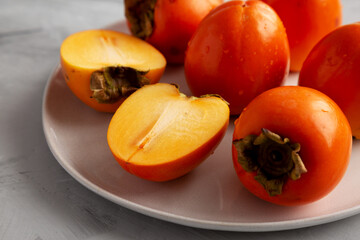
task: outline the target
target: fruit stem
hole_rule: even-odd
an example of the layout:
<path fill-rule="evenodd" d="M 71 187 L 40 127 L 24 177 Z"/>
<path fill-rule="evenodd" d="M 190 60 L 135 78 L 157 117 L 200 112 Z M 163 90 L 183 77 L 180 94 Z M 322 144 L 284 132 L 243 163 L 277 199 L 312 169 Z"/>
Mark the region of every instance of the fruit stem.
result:
<path fill-rule="evenodd" d="M 291 143 L 288 137 L 283 139 L 279 135 L 263 128 L 261 133 L 259 136 L 255 135 L 249 135 L 242 139 L 234 140 L 233 143 L 236 148 L 238 155 L 238 161 L 245 171 L 250 172 L 258 172 L 254 179 L 261 184 L 270 196 L 281 195 L 283 186 L 288 179 L 295 180 L 299 179 L 303 173 L 306 173 L 307 171 L 299 155 L 300 147 L 300 143 Z"/>
<path fill-rule="evenodd" d="M 157 0 L 125 0 L 125 15 L 130 24 L 130 29 L 133 35 L 134 35 L 141 39 L 145 40 L 151 35 L 153 31 L 154 21 L 154 11 Z"/>
<path fill-rule="evenodd" d="M 149 79 L 144 76 L 147 72 L 139 71 L 129 67 L 113 66 L 106 67 L 101 70 L 94 71 L 91 76 L 90 81 L 90 89 L 93 93 L 91 97 L 96 99 L 100 103 L 112 103 L 122 98 L 127 97 L 138 89 L 145 85 L 150 83 Z"/>
<path fill-rule="evenodd" d="M 212 97 L 216 97 L 221 99 L 223 101 L 228 105 L 230 105 L 230 103 L 225 100 L 221 95 L 217 94 L 204 94 L 206 95 L 201 95 L 200 98 Z"/>

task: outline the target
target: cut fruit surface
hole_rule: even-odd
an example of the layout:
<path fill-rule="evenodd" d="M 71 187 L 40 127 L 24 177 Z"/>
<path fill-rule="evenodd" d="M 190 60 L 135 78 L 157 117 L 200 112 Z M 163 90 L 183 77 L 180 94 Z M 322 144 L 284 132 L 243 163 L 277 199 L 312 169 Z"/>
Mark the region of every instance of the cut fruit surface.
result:
<path fill-rule="evenodd" d="M 103 69 L 119 67 L 133 70 L 142 74 L 149 80 L 149 84 L 158 82 L 163 73 L 166 65 L 166 61 L 162 54 L 148 43 L 139 39 L 123 33 L 107 30 L 88 30 L 71 35 L 63 41 L 60 51 L 62 70 L 67 83 L 70 88 L 78 98 L 91 107 L 97 110 L 107 112 L 115 112 L 123 100 L 123 97 L 109 103 L 104 103 L 93 98 L 93 93 L 90 87 L 90 80 L 93 73 L 97 71 L 106 71 Z"/>
<path fill-rule="evenodd" d="M 146 179 L 156 181 L 164 181 L 176 178 L 185 174 L 190 171 L 203 161 L 215 148 L 221 140 L 226 130 L 229 120 L 229 109 L 227 105 L 221 98 L 213 96 L 199 98 L 187 97 L 179 92 L 176 86 L 168 84 L 159 83 L 159 84 L 145 86 L 131 95 L 120 107 L 112 118 L 108 131 L 108 141 L 110 149 L 122 167 L 133 174 Z"/>

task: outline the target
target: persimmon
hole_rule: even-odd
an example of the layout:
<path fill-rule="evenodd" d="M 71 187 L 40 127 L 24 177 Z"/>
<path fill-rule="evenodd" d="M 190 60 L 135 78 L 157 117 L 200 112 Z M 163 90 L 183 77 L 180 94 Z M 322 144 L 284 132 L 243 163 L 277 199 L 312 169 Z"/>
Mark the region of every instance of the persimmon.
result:
<path fill-rule="evenodd" d="M 153 181 L 165 181 L 177 178 L 187 173 L 196 167 L 213 152 L 225 134 L 229 120 L 229 108 L 226 102 L 218 96 L 188 97 L 181 93 L 176 86 L 165 83 L 159 83 L 152 85 L 147 85 L 138 90 L 125 100 L 112 117 L 108 130 L 107 138 L 110 149 L 118 163 L 127 171 L 141 178 Z"/>
<path fill-rule="evenodd" d="M 336 28 L 341 25 L 342 19 L 342 8 L 340 0 L 261 0 L 270 5 L 277 13 L 280 17 L 286 29 L 290 47 L 290 71 L 300 71 L 302 65 L 305 59 L 311 50 L 320 39 Z"/>
<path fill-rule="evenodd" d="M 209 93 L 218 94 L 230 103 L 231 115 L 239 114 L 246 105 L 256 96 L 264 91 L 281 85 L 288 74 L 290 56 L 288 42 L 285 29 L 278 15 L 266 4 L 260 1 L 230 1 L 221 5 L 208 14 L 200 24 L 190 41 L 187 49 L 184 67 L 187 84 L 194 95 L 198 96 Z"/>
<path fill-rule="evenodd" d="M 360 23 L 353 23 L 338 28 L 323 38 L 312 50 L 305 61 L 300 73 L 299 80 L 299 85 L 310 87 L 318 90 L 324 93 L 334 100 L 340 107 L 346 116 L 352 129 L 352 134 L 358 139 L 360 139 L 360 53 Z"/>
<path fill-rule="evenodd" d="M 166 65 L 166 61 L 163 55 L 148 43 L 132 36 L 119 32 L 108 30 L 96 30 L 98 29 L 79 32 L 72 34 L 63 41 L 60 51 L 62 71 L 67 84 L 72 91 L 82 102 L 95 109 L 102 112 L 115 112 L 124 99 L 135 90 L 143 85 L 158 82 L 162 75 Z"/>
<path fill-rule="evenodd" d="M 150 43 L 162 52 L 169 63 L 184 63 L 184 54 L 189 40 L 203 18 L 214 8 L 223 2 L 223 0 L 125 0 L 125 14 L 129 24 L 132 34 Z"/>
<path fill-rule="evenodd" d="M 320 199 L 332 191 L 340 181 L 345 173 L 350 159 L 352 144 L 351 130 L 347 119 L 337 104 L 326 95 L 314 89 L 300 86 L 282 86 L 267 91 L 254 98 L 235 122 L 232 151 L 234 167 L 241 182 L 248 190 L 261 199 L 280 205 L 300 205 L 310 203 Z"/>

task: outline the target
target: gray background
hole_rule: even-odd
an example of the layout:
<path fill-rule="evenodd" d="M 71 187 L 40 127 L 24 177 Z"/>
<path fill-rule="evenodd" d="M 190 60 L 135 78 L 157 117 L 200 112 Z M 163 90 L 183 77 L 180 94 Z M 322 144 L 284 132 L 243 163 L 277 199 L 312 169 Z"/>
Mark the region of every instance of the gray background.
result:
<path fill-rule="evenodd" d="M 295 230 L 263 233 L 247 233 L 215 231 L 192 228 L 166 222 L 142 215 L 117 205 L 95 194 L 78 183 L 58 164 L 47 146 L 42 129 L 41 114 L 42 95 L 48 77 L 59 61 L 59 48 L 65 37 L 72 33 L 87 29 L 102 27 L 124 19 L 124 9 L 122 0 L 0 0 L 0 206 L 0 239 L 32 240 L 71 239 L 187 239 L 309 239 L 360 239 L 360 215 L 335 222 L 318 226 Z M 342 0 L 344 13 L 343 24 L 360 21 L 360 0 Z"/>

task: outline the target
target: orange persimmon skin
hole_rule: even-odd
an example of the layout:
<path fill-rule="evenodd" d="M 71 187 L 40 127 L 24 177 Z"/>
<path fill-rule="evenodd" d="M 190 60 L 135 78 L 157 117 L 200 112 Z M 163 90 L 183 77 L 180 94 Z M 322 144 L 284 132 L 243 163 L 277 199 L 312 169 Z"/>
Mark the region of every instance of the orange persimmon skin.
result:
<path fill-rule="evenodd" d="M 267 5 L 260 1 L 231 1 L 223 4 L 212 11 L 201 23 L 189 43 L 184 65 L 187 84 L 194 95 L 198 96 L 211 93 L 221 95 L 230 105 L 231 115 L 240 114 L 243 108 L 255 97 L 262 92 L 271 88 L 280 86 L 288 74 L 290 54 L 285 28 L 276 13 Z"/>
<path fill-rule="evenodd" d="M 75 95 L 84 103 L 90 107 L 100 112 L 106 112 L 111 113 L 115 112 L 125 99 L 121 99 L 113 103 L 100 103 L 90 96 L 92 96 L 92 92 L 90 89 L 90 79 L 91 75 L 94 71 L 94 69 L 90 69 L 76 68 L 78 67 L 66 63 L 61 57 L 62 72 L 68 86 Z M 148 72 L 145 76 L 151 80 L 151 84 L 155 83 L 159 81 L 165 69 L 155 69 Z"/>
<path fill-rule="evenodd" d="M 342 17 L 342 8 L 340 0 L 261 0 L 269 5 L 275 10 L 282 20 L 287 32 L 290 48 L 291 55 L 290 68 L 291 71 L 300 71 L 302 65 L 308 54 L 318 41 L 328 33 L 341 25 Z"/>
<path fill-rule="evenodd" d="M 94 70 L 90 69 L 79 69 L 70 64 L 68 64 L 61 58 L 62 73 L 68 86 L 75 96 L 88 106 L 98 111 L 103 112 L 115 112 L 118 107 L 120 106 L 123 100 L 118 101 L 114 103 L 108 104 L 102 104 L 98 103 L 95 99 L 91 98 L 92 92 L 90 89 L 90 77 Z M 87 85 L 89 87 L 83 87 Z"/>
<path fill-rule="evenodd" d="M 314 88 L 324 93 L 334 100 L 340 107 L 346 116 L 352 129 L 352 134 L 358 139 L 360 139 L 360 69 L 359 65 L 360 61 L 360 47 L 359 43 L 360 37 L 360 23 L 353 23 L 339 28 L 330 33 L 319 42 L 313 49 L 305 61 L 300 73 L 299 80 L 299 85 Z"/>
<path fill-rule="evenodd" d="M 352 145 L 351 129 L 345 116 L 336 103 L 324 94 L 311 88 L 296 86 L 284 86 L 269 90 L 261 94 L 250 103 L 235 122 L 235 128 L 233 136 L 234 140 L 241 139 L 251 134 L 259 135 L 263 127 L 285 138 L 289 138 L 292 143 L 299 143 L 301 147 L 299 154 L 307 170 L 299 179 L 295 180 L 288 179 L 285 183 L 281 195 L 270 196 L 262 186 L 254 178 L 257 172 L 246 172 L 237 161 L 237 152 L 233 144 L 232 150 L 234 167 L 240 180 L 247 189 L 259 198 L 275 204 L 292 206 L 305 204 L 313 202 L 323 197 L 333 190 L 342 178 L 347 168 L 350 157 Z"/>
<path fill-rule="evenodd" d="M 146 40 L 162 52 L 169 63 L 181 64 L 184 62 L 185 52 L 189 40 L 201 21 L 210 11 L 223 2 L 223 0 L 175 0 L 171 1 L 167 0 L 157 0 L 154 12 L 154 25 L 152 33 Z"/>
<path fill-rule="evenodd" d="M 100 70 L 105 67 L 114 66 L 125 66 L 132 67 L 133 64 L 136 70 L 148 71 L 145 76 L 150 80 L 150 85 L 159 81 L 165 69 L 166 61 L 160 52 L 146 42 L 132 36 L 122 33 L 110 30 L 95 29 L 97 30 L 89 30 L 75 33 L 66 38 L 63 43 L 60 50 L 60 62 L 62 69 L 62 73 L 68 86 L 77 98 L 90 107 L 101 112 L 115 112 L 124 100 L 123 98 L 113 103 L 99 103 L 96 99 L 92 98 L 92 92 L 90 88 L 90 84 L 91 74 L 95 71 Z M 119 39 L 124 42 L 134 42 L 128 45 L 146 45 L 146 49 L 150 52 L 155 52 L 156 60 L 160 62 L 156 67 L 149 68 L 148 63 L 142 64 L 129 60 L 119 60 L 115 57 L 117 50 L 114 50 L 112 45 L 116 45 Z M 140 53 L 124 50 L 127 56 L 137 55 Z M 81 36 L 84 40 L 78 40 L 77 36 Z M 84 58 L 84 61 L 78 60 L 78 58 Z M 88 57 L 91 56 L 91 60 L 85 59 Z M 72 51 L 67 50 L 71 47 Z M 82 55 L 87 54 L 86 58 Z M 140 57 L 136 56 L 137 60 Z M 97 38 L 103 38 L 102 40 Z M 93 39 L 97 39 L 95 42 Z"/>

